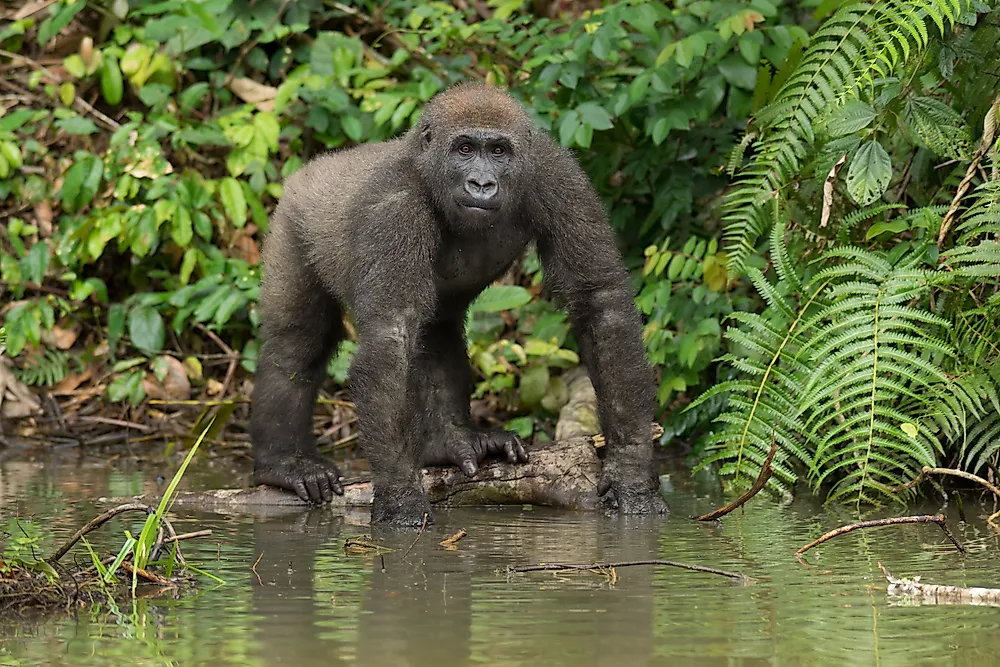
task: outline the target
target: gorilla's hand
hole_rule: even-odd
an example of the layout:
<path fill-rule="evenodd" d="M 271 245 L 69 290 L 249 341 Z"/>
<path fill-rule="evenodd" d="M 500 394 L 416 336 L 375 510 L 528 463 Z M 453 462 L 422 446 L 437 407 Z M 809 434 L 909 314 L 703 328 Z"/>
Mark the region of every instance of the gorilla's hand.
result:
<path fill-rule="evenodd" d="M 340 495 L 344 493 L 338 468 L 330 461 L 318 454 L 290 453 L 273 459 L 266 458 L 256 462 L 254 474 L 254 484 L 264 484 L 278 487 L 293 491 L 304 501 L 314 503 L 327 503 L 331 501 L 334 494 Z"/>
<path fill-rule="evenodd" d="M 523 441 L 516 433 L 501 429 L 456 428 L 446 433 L 441 443 L 425 456 L 424 465 L 443 465 L 452 464 L 458 466 L 466 475 L 471 477 L 477 473 L 481 462 L 490 457 L 504 457 L 508 463 L 513 464 L 527 462 L 529 458 Z"/>
<path fill-rule="evenodd" d="M 614 459 L 604 459 L 602 473 L 597 488 L 597 492 L 607 512 L 634 515 L 668 514 L 670 509 L 660 494 L 658 478 L 645 466 L 627 465 Z"/>
<path fill-rule="evenodd" d="M 434 518 L 427 496 L 421 488 L 388 484 L 376 484 L 373 500 L 371 520 L 372 524 L 381 524 L 402 527 L 417 528 L 434 523 Z"/>

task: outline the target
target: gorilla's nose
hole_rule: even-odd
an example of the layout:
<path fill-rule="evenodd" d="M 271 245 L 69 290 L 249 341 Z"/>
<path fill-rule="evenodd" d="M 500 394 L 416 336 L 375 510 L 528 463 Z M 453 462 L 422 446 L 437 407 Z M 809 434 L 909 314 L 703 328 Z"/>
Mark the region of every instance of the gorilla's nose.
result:
<path fill-rule="evenodd" d="M 484 174 L 473 174 L 468 177 L 465 183 L 465 191 L 474 198 L 485 201 L 493 198 L 498 193 L 498 185 L 495 179 Z"/>

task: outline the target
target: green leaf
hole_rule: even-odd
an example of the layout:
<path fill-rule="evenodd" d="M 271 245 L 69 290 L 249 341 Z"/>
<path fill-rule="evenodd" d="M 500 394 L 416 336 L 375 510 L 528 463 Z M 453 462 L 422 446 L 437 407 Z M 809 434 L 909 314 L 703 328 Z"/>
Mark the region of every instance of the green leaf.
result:
<path fill-rule="evenodd" d="M 223 178 L 219 185 L 219 196 L 226 214 L 235 227 L 242 228 L 246 224 L 248 212 L 248 205 L 241 186 L 237 180 L 231 177 Z"/>
<path fill-rule="evenodd" d="M 33 245 L 31 249 L 21 262 L 21 270 L 26 280 L 31 283 L 37 285 L 41 285 L 50 261 L 50 250 L 48 241 L 39 241 Z"/>
<path fill-rule="evenodd" d="M 470 311 L 487 313 L 513 309 L 523 306 L 531 301 L 531 294 L 524 287 L 509 285 L 491 285 L 484 290 L 470 306 Z"/>
<path fill-rule="evenodd" d="M 363 136 L 363 128 L 361 120 L 357 116 L 349 115 L 340 117 L 340 124 L 345 133 L 351 140 L 356 142 L 360 141 Z"/>
<path fill-rule="evenodd" d="M 116 105 L 120 103 L 123 95 L 123 78 L 116 56 L 104 52 L 102 65 L 101 80 L 101 86 L 102 94 L 108 104 L 112 105 Z"/>
<path fill-rule="evenodd" d="M 857 132 L 870 125 L 877 115 L 876 110 L 866 103 L 858 101 L 851 101 L 834 112 L 828 121 L 828 130 L 831 136 L 838 137 Z"/>
<path fill-rule="evenodd" d="M 718 63 L 719 71 L 729 84 L 743 89 L 752 91 L 756 85 L 757 73 L 756 65 L 750 65 L 743 58 L 736 54 L 731 54 Z"/>
<path fill-rule="evenodd" d="M 519 393 L 521 401 L 525 406 L 532 407 L 537 406 L 543 399 L 549 387 L 549 371 L 547 365 L 537 365 L 529 368 L 522 374 L 519 385 Z"/>
<path fill-rule="evenodd" d="M 891 179 L 892 173 L 891 159 L 878 141 L 872 140 L 861 145 L 851 162 L 846 181 L 849 194 L 859 205 L 866 206 L 878 200 L 884 193 Z"/>
<path fill-rule="evenodd" d="M 580 125 L 580 118 L 578 112 L 574 111 L 568 111 L 563 116 L 560 122 L 559 131 L 560 142 L 562 146 L 567 147 L 571 146 L 576 132 Z"/>
<path fill-rule="evenodd" d="M 165 327 L 162 317 L 154 308 L 147 306 L 137 306 L 130 311 L 128 317 L 129 335 L 132 342 L 136 347 L 147 352 L 157 352 L 162 349 L 165 341 Z"/>
<path fill-rule="evenodd" d="M 126 307 L 122 304 L 112 304 L 108 310 L 108 328 L 107 335 L 109 347 L 113 357 L 118 342 L 124 333 L 127 313 Z"/>
<path fill-rule="evenodd" d="M 98 129 L 95 123 L 89 119 L 76 115 L 55 121 L 54 125 L 68 134 L 82 136 L 88 135 L 96 133 Z"/>
<path fill-rule="evenodd" d="M 587 102 L 577 107 L 577 111 L 584 122 L 590 124 L 594 130 L 607 130 L 613 128 L 613 123 L 610 114 L 602 107 L 596 103 L 592 102 Z"/>

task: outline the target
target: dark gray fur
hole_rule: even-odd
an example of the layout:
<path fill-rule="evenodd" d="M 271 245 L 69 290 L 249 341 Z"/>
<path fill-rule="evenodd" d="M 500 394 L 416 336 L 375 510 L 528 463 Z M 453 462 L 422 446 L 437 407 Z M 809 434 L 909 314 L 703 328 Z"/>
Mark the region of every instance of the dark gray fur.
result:
<path fill-rule="evenodd" d="M 264 276 L 260 297 L 262 337 L 251 415 L 256 481 L 293 490 L 304 499 L 322 503 L 342 491 L 336 466 L 318 453 L 312 434 L 312 410 L 328 359 L 344 335 L 341 319 L 346 308 L 354 318 L 360 344 L 351 372 L 351 387 L 359 418 L 361 449 L 371 463 L 375 488 L 372 521 L 415 526 L 434 519 L 418 480 L 421 465 L 456 464 L 471 476 L 487 455 L 505 455 L 511 463 L 528 460 L 521 439 L 511 432 L 475 428 L 468 412 L 473 380 L 461 331 L 467 307 L 482 289 L 504 273 L 531 240 L 537 241 L 548 285 L 568 310 L 583 360 L 595 385 L 607 451 L 598 490 L 610 508 L 626 513 L 666 512 L 659 495 L 649 431 L 654 404 L 654 378 L 642 350 L 640 317 L 632 301 L 629 281 L 600 200 L 574 158 L 533 126 L 524 108 L 497 87 L 463 83 L 435 97 L 426 107 L 419 123 L 403 137 L 317 157 L 288 179 L 263 249 Z"/>

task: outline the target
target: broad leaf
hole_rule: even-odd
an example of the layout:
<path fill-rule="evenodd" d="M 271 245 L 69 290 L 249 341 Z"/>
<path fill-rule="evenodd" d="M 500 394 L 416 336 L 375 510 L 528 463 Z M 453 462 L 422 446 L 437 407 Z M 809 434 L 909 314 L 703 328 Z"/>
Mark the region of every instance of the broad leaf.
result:
<path fill-rule="evenodd" d="M 887 153 L 878 141 L 872 140 L 861 145 L 850 164 L 846 182 L 849 194 L 859 205 L 866 206 L 879 199 L 884 193 L 890 181 L 892 174 L 891 161 Z"/>

